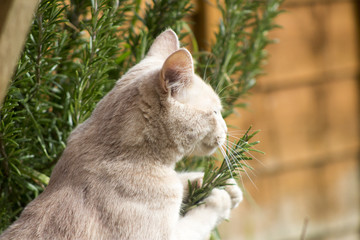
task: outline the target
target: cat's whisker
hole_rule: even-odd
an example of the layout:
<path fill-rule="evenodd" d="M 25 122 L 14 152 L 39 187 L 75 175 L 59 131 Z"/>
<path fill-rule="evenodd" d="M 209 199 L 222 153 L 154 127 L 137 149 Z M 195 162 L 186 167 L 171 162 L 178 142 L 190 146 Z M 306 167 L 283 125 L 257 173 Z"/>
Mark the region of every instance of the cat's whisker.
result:
<path fill-rule="evenodd" d="M 230 173 L 233 179 L 232 171 L 233 167 L 233 166 L 229 157 L 227 154 L 227 152 L 225 148 L 224 147 L 220 147 L 223 149 L 223 153 L 225 160 L 226 158 L 227 165 L 229 169 Z"/>
<path fill-rule="evenodd" d="M 234 156 L 235 160 L 236 161 L 241 164 L 241 160 L 242 161 L 244 165 L 248 165 L 249 166 L 248 170 L 249 169 L 252 174 L 252 175 L 256 176 L 255 170 L 254 169 L 251 165 L 249 161 L 244 160 L 241 155 L 236 152 L 232 150 L 231 153 Z M 240 158 L 240 161 L 237 159 Z M 245 172 L 245 169 L 244 170 Z"/>
<path fill-rule="evenodd" d="M 246 169 L 247 168 L 242 167 L 242 171 L 243 169 L 245 173 L 250 181 L 256 189 L 258 189 L 256 185 L 248 173 Z M 233 153 L 229 152 L 230 155 L 234 160 L 235 161 L 241 164 L 241 163 L 238 159 Z M 238 155 L 239 158 L 243 160 L 240 160 L 244 162 L 245 165 L 245 160 L 242 159 L 241 156 Z M 239 170 L 239 175 L 241 175 L 240 172 Z M 252 169 L 250 168 L 249 168 L 250 170 Z"/>
<path fill-rule="evenodd" d="M 251 129 L 246 130 L 235 128 L 234 129 L 233 127 L 229 129 L 230 132 L 234 131 L 239 132 L 237 131 L 246 132 L 254 132 L 259 130 L 255 130 Z"/>
<path fill-rule="evenodd" d="M 262 161 L 257 158 L 249 151 L 245 151 L 242 147 L 238 146 L 239 147 L 243 149 L 248 155 L 250 155 L 251 158 L 255 160 L 262 166 L 266 168 L 266 166 Z M 253 149 L 258 150 L 256 148 L 252 147 Z"/>
<path fill-rule="evenodd" d="M 236 100 L 239 98 L 235 97 L 220 97 L 221 100 L 225 100 L 236 99 Z"/>
<path fill-rule="evenodd" d="M 242 134 L 247 132 L 248 131 L 240 130 L 228 130 L 228 135 L 229 133 L 234 134 Z"/>
<path fill-rule="evenodd" d="M 203 79 L 206 79 L 206 75 L 208 67 L 210 62 L 210 58 L 208 58 L 205 68 L 203 76 Z"/>
<path fill-rule="evenodd" d="M 237 141 L 240 141 L 244 143 L 247 142 L 240 137 L 230 134 L 227 135 L 231 138 L 232 138 Z M 254 146 L 253 148 L 255 149 Z"/>
<path fill-rule="evenodd" d="M 221 89 L 219 92 L 215 91 L 219 94 L 217 95 L 221 95 L 222 92 L 226 89 L 230 87 L 232 87 L 236 85 L 236 83 L 231 83 L 233 84 L 230 84 Z M 216 89 L 216 91 L 218 87 L 217 85 Z M 238 99 L 237 97 L 236 99 Z"/>
<path fill-rule="evenodd" d="M 241 139 L 243 138 L 242 137 L 232 134 L 228 132 L 227 135 L 238 140 L 240 140 L 245 141 Z"/>
<path fill-rule="evenodd" d="M 220 146 L 221 150 L 222 149 L 222 153 L 225 159 L 226 157 L 228 158 L 227 154 L 224 154 L 225 150 L 223 148 L 228 149 L 226 145 L 224 143 L 223 146 Z M 245 187 L 244 182 L 242 177 L 241 172 L 240 170 L 236 170 L 238 171 L 238 174 L 240 178 L 242 185 L 243 186 Z M 230 162 L 230 159 L 229 160 Z"/>
<path fill-rule="evenodd" d="M 229 171 L 231 175 L 232 179 L 233 177 L 231 169 L 232 167 L 231 162 L 227 155 L 225 150 L 224 149 L 222 145 L 218 144 L 220 150 L 223 155 L 227 165 L 229 169 Z"/>
<path fill-rule="evenodd" d="M 250 162 L 242 158 L 244 157 L 240 156 L 242 155 L 240 154 L 233 149 L 230 149 L 229 152 L 229 154 L 231 154 L 232 158 L 233 156 L 235 160 L 240 163 L 237 159 L 240 158 L 240 160 L 244 162 L 244 164 L 248 165 L 251 167 L 249 168 L 250 170 L 253 174 L 254 175 L 256 176 L 254 168 L 251 166 Z"/>
<path fill-rule="evenodd" d="M 236 162 L 241 164 L 241 161 L 243 161 L 243 164 L 248 165 L 250 168 L 249 169 L 251 173 L 255 176 L 256 176 L 255 172 L 254 172 L 253 168 L 249 162 L 243 159 L 243 157 L 238 153 L 232 149 L 230 149 L 228 153 L 229 153 L 229 154 Z M 237 159 L 240 158 L 240 161 Z M 244 171 L 246 171 L 245 168 Z"/>
<path fill-rule="evenodd" d="M 232 138 L 239 141 L 240 140 L 244 142 L 244 140 L 242 140 L 242 138 L 228 133 L 227 135 Z"/>
<path fill-rule="evenodd" d="M 248 132 L 248 131 L 238 130 L 228 130 L 227 134 L 230 136 L 235 137 L 233 138 L 241 139 L 243 134 L 247 132 Z M 249 131 L 250 132 L 257 132 L 255 131 Z"/>
<path fill-rule="evenodd" d="M 196 146 L 197 145 L 193 145 L 190 150 L 189 153 L 189 155 L 192 155 L 195 150 Z"/>
<path fill-rule="evenodd" d="M 245 150 L 245 149 L 241 147 L 241 145 L 234 143 L 228 140 L 227 140 L 231 145 L 232 143 L 232 147 L 235 148 L 240 148 L 244 150 Z M 234 140 L 241 141 L 244 143 L 248 143 L 247 142 L 241 139 L 236 139 Z M 260 151 L 257 149 L 253 146 L 252 145 L 252 149 Z M 248 152 L 247 150 L 246 152 Z"/>
<path fill-rule="evenodd" d="M 251 155 L 250 151 L 243 148 L 241 146 L 234 143 L 228 140 L 227 140 L 230 145 L 231 143 L 231 146 L 233 149 L 240 148 L 246 152 L 248 154 L 260 164 L 264 167 L 266 168 L 266 166 L 262 161 L 257 158 L 252 154 Z M 253 149 L 259 151 L 259 150 L 252 146 Z"/>
<path fill-rule="evenodd" d="M 248 165 L 249 167 L 249 169 L 252 175 L 256 176 L 256 174 L 253 169 L 249 161 L 244 160 L 240 154 L 236 152 L 235 151 L 232 147 L 231 149 L 230 147 L 229 154 L 234 160 L 240 164 Z M 249 179 L 252 183 L 257 190 L 257 187 L 251 178 L 249 174 L 246 169 L 247 168 L 242 167 L 242 169 L 248 177 Z M 232 142 L 228 142 L 228 143 L 233 144 Z M 256 159 L 253 155 L 252 157 Z M 240 161 L 238 160 L 239 158 L 240 160 Z M 242 161 L 243 163 L 240 162 Z M 234 145 L 236 145 L 235 143 Z"/>
<path fill-rule="evenodd" d="M 238 167 L 237 172 L 239 176 L 243 187 L 245 187 L 243 178 L 242 177 L 241 171 Z M 241 168 L 246 174 L 252 183 L 253 181 L 252 182 L 251 177 L 247 174 L 246 169 L 242 168 Z M 235 162 L 239 163 L 239 162 L 236 157 L 232 155 L 231 159 L 232 158 L 233 158 Z"/>

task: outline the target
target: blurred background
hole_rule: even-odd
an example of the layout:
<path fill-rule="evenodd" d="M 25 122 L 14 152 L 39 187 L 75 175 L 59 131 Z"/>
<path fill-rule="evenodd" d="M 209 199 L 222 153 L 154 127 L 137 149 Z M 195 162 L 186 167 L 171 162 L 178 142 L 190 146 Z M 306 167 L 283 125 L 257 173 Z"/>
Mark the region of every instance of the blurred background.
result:
<path fill-rule="evenodd" d="M 266 68 L 266 75 L 258 79 L 258 84 L 246 101 L 250 104 L 247 110 L 238 110 L 239 114 L 231 119 L 228 124 L 237 126 L 245 131 L 249 125 L 253 125 L 253 129 L 262 129 L 257 138 L 262 142 L 256 147 L 267 153 L 263 156 L 255 155 L 262 164 L 253 160 L 252 165 L 255 169 L 254 174 L 249 173 L 253 183 L 243 174 L 246 189 L 250 195 L 233 214 L 231 221 L 222 225 L 221 230 L 223 238 L 228 240 L 243 239 L 276 240 L 306 239 L 323 240 L 360 240 L 359 163 L 360 159 L 359 148 L 359 51 L 359 16 L 360 8 L 359 1 L 351 0 L 286 0 L 282 7 L 287 11 L 279 16 L 276 22 L 284 28 L 271 31 L 271 37 L 278 39 L 280 43 L 271 45 L 268 49 L 270 55 Z"/>
<path fill-rule="evenodd" d="M 245 109 L 240 109 L 227 121 L 228 125 L 237 126 L 231 134 L 241 136 L 249 126 L 252 125 L 254 130 L 262 130 L 256 137 L 262 142 L 256 147 L 265 152 L 265 156 L 255 155 L 257 159 L 250 163 L 255 169 L 242 176 L 247 193 L 244 202 L 233 212 L 231 221 L 224 223 L 220 226 L 221 237 L 227 240 L 249 239 L 270 240 L 290 240 L 294 239 L 323 240 L 360 240 L 360 160 L 359 141 L 360 137 L 359 120 L 360 38 L 360 3 L 356 0 L 288 0 L 283 3 L 282 7 L 286 12 L 277 17 L 276 23 L 283 27 L 270 32 L 270 37 L 277 40 L 277 44 L 273 44 L 268 47 L 269 57 L 265 67 L 266 75 L 259 78 L 257 84 L 247 99 L 242 100 L 250 105 Z M 198 40 L 203 48 L 209 48 L 214 37 L 220 14 L 214 6 L 215 1 L 197 1 L 197 10 L 194 16 L 195 25 L 194 30 Z"/>

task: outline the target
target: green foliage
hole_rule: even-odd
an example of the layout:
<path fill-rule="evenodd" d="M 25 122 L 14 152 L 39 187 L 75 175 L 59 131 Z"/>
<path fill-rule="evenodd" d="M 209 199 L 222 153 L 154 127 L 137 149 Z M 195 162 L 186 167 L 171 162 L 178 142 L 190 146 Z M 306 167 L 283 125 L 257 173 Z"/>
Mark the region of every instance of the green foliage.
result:
<path fill-rule="evenodd" d="M 189 0 L 154 0 L 146 3 L 145 11 L 141 17 L 139 13 L 140 9 L 139 6 L 141 1 L 137 1 L 136 11 L 131 23 L 132 24 L 129 28 L 129 35 L 127 39 L 128 46 L 130 47 L 133 59 L 129 66 L 131 66 L 135 63 L 139 62 L 145 55 L 147 51 L 150 47 L 154 39 L 162 32 L 168 28 L 173 29 L 178 35 L 180 40 L 189 32 L 182 33 L 181 30 L 185 30 L 186 23 L 183 19 L 188 16 L 192 8 Z"/>
<path fill-rule="evenodd" d="M 61 51 L 62 46 L 58 39 L 59 26 L 62 21 L 59 17 L 64 9 L 56 4 L 48 5 L 43 1 L 40 6 L 22 56 L 15 74 L 5 102 L 1 109 L 0 142 L 1 153 L 0 158 L 1 163 L 0 184 L 0 213 L 8 212 L 8 217 L 3 219 L 1 224 L 8 224 L 21 210 L 25 204 L 38 195 L 48 181 L 47 176 L 50 172 L 47 165 L 55 159 L 57 155 L 65 147 L 62 130 L 63 123 L 55 117 L 57 109 L 61 108 L 60 104 L 55 100 L 59 98 L 56 89 L 56 77 L 53 72 L 59 63 L 58 51 Z M 42 173 L 36 171 L 40 169 Z"/>
<path fill-rule="evenodd" d="M 278 8 L 283 0 L 252 1 L 246 0 L 225 0 L 225 7 L 218 1 L 218 7 L 221 11 L 222 15 L 222 20 L 219 25 L 219 30 L 216 34 L 216 41 L 212 47 L 211 52 L 201 52 L 198 61 L 197 72 L 206 79 L 221 97 L 224 109 L 222 117 L 226 117 L 233 113 L 235 107 L 238 107 L 237 100 L 245 94 L 254 86 L 256 82 L 255 78 L 263 72 L 262 69 L 263 62 L 267 55 L 265 48 L 268 44 L 274 42 L 267 37 L 268 30 L 278 27 L 274 22 L 275 17 L 282 12 Z"/>
<path fill-rule="evenodd" d="M 126 20 L 125 14 L 132 8 L 125 1 L 101 0 L 91 2 L 91 9 L 87 1 L 72 1 L 68 7 L 61 1 L 48 1 L 42 0 L 32 24 L 31 30 L 8 93 L 0 112 L 0 214 L 8 216 L 0 221 L 0 230 L 5 228 L 21 211 L 24 206 L 41 192 L 48 183 L 52 167 L 61 154 L 66 145 L 66 140 L 72 129 L 88 117 L 97 103 L 111 87 L 121 73 L 116 60 L 123 55 L 120 45 L 124 41 L 125 29 L 120 29 Z"/>
<path fill-rule="evenodd" d="M 72 55 L 67 63 L 72 70 L 69 76 L 71 83 L 65 91 L 70 93 L 68 100 L 69 104 L 68 118 L 70 126 L 75 126 L 87 119 L 90 115 L 96 104 L 111 88 L 113 84 L 120 75 L 120 70 L 116 61 L 122 56 L 120 46 L 126 30 L 120 27 L 125 23 L 126 19 L 124 14 L 130 10 L 131 6 L 124 6 L 128 2 L 122 1 L 120 6 L 119 1 L 107 0 L 93 0 L 91 2 L 90 19 L 85 18 L 80 24 L 77 37 L 72 39 L 69 45 L 73 50 Z M 74 59 L 79 60 L 74 63 Z"/>
<path fill-rule="evenodd" d="M 185 35 L 193 36 L 188 25 L 184 19 L 193 11 L 189 0 L 154 0 L 142 10 L 140 0 L 42 0 L 33 21 L 31 30 L 4 103 L 0 109 L 0 232 L 16 219 L 26 204 L 42 192 L 48 182 L 52 168 L 66 146 L 66 141 L 72 129 L 89 117 L 96 104 L 112 87 L 117 79 L 130 67 L 142 59 L 156 36 L 168 27 L 175 30 L 182 40 Z M 223 116 L 228 116 L 236 105 L 236 100 L 243 95 L 254 85 L 256 76 L 261 73 L 261 64 L 265 57 L 264 47 L 271 42 L 266 36 L 266 32 L 274 28 L 273 19 L 280 12 L 277 7 L 282 0 L 257 1 L 227 0 L 224 6 L 218 4 L 223 16 L 212 52 L 196 52 L 194 56 L 198 72 L 206 78 L 224 100 L 225 111 Z M 245 166 L 234 162 L 233 169 L 222 166 L 215 168 L 213 163 L 214 159 L 209 158 L 187 158 L 177 164 L 177 169 L 188 170 L 198 169 L 206 172 L 202 188 L 191 189 L 191 200 L 186 204 L 190 208 L 200 203 L 213 187 L 223 187 L 223 180 Z M 252 147 L 237 143 L 247 151 Z M 245 157 L 242 152 L 237 155 Z M 232 151 L 242 151 L 237 148 Z"/>

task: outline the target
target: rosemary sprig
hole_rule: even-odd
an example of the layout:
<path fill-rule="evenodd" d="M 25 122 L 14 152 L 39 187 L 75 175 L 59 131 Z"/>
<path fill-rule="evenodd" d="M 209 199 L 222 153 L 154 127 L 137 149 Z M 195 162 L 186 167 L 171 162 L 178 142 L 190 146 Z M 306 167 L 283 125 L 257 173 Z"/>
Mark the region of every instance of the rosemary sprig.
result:
<path fill-rule="evenodd" d="M 190 181 L 188 182 L 189 188 L 189 194 L 187 199 L 183 202 L 181 210 L 181 214 L 184 215 L 190 210 L 202 204 L 204 199 L 210 195 L 211 191 L 215 188 L 223 188 L 228 185 L 227 180 L 232 179 L 230 178 L 238 179 L 241 172 L 245 172 L 245 167 L 252 170 L 252 167 L 243 161 L 252 160 L 252 156 L 247 155 L 249 151 L 255 151 L 260 153 L 264 153 L 252 147 L 260 142 L 258 141 L 248 143 L 259 131 L 259 130 L 249 135 L 249 131 L 251 130 L 251 125 L 244 135 L 236 142 L 230 150 L 228 149 L 226 150 L 226 154 L 220 166 L 221 167 L 216 167 L 214 161 L 210 161 L 207 167 L 205 168 L 204 175 L 201 186 L 192 184 Z"/>

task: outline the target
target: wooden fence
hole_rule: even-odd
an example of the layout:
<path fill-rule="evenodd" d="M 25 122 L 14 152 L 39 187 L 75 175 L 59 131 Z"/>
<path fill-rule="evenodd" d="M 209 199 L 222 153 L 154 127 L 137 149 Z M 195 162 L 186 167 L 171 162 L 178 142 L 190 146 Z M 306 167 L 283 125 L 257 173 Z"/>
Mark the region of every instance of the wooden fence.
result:
<path fill-rule="evenodd" d="M 272 37 L 279 39 L 279 43 L 268 48 L 270 55 L 266 69 L 267 75 L 259 79 L 257 87 L 247 101 L 251 104 L 247 110 L 239 110 L 239 114 L 232 118 L 229 123 L 245 129 L 252 124 L 254 129 L 262 129 L 258 138 L 263 142 L 257 147 L 266 152 L 265 156 L 256 156 L 264 165 L 253 161 L 256 176 L 249 173 L 254 185 L 244 173 L 243 177 L 246 188 L 251 196 L 234 213 L 230 222 L 222 225 L 221 230 L 225 240 L 253 239 L 266 240 L 299 240 L 305 227 L 305 239 L 324 240 L 360 240 L 360 217 L 359 132 L 359 62 L 359 4 L 350 0 L 287 0 L 283 6 L 287 12 L 281 15 L 276 22 L 284 27 L 271 33 Z"/>

